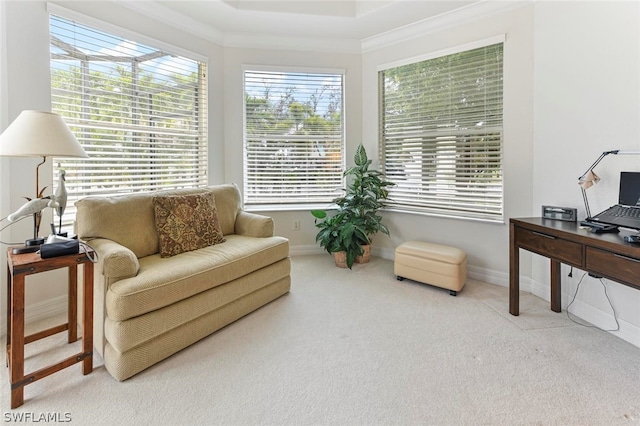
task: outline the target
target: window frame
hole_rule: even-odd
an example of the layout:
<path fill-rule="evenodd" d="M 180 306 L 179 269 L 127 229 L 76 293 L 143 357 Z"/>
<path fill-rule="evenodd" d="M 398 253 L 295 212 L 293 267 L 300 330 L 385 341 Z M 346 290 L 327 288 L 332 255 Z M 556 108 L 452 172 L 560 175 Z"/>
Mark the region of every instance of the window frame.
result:
<path fill-rule="evenodd" d="M 306 210 L 316 208 L 327 208 L 333 199 L 342 195 L 345 184 L 345 178 L 342 174 L 346 166 L 346 160 L 345 156 L 346 148 L 345 92 L 346 88 L 346 70 L 338 68 L 309 67 L 268 65 L 242 64 L 242 92 L 243 96 L 242 109 L 242 127 L 243 137 L 242 160 L 243 196 L 244 207 L 249 211 L 285 211 Z M 340 78 L 341 95 L 340 93 L 340 120 L 341 132 L 339 139 L 340 158 L 338 162 L 333 162 L 332 166 L 336 168 L 334 177 L 337 181 L 330 193 L 324 199 L 316 200 L 295 199 L 291 201 L 284 200 L 277 202 L 261 200 L 251 196 L 255 192 L 250 189 L 251 182 L 248 178 L 247 168 L 248 154 L 248 139 L 252 136 L 248 134 L 247 117 L 247 73 L 267 73 L 297 75 L 326 75 Z M 323 139 L 311 135 L 306 137 L 295 136 L 290 139 L 306 140 L 309 142 Z M 273 134 L 273 139 L 278 137 L 287 136 Z"/>
<path fill-rule="evenodd" d="M 178 162 L 182 164 L 179 169 L 180 173 L 172 172 L 175 178 L 158 178 L 147 184 L 138 184 L 134 189 L 127 185 L 94 194 L 101 196 L 111 196 L 133 191 L 147 192 L 153 190 L 189 187 L 200 187 L 208 185 L 209 164 L 208 149 L 209 130 L 208 109 L 209 86 L 208 79 L 208 58 L 148 37 L 49 3 L 46 8 L 49 14 L 48 21 L 51 25 L 56 19 L 65 20 L 94 32 L 103 34 L 125 43 L 131 42 L 154 51 L 165 54 L 163 58 L 170 57 L 189 61 L 193 70 L 184 72 L 185 77 L 189 73 L 196 78 L 185 93 L 190 93 L 192 106 L 190 116 L 184 120 L 193 123 L 185 127 L 166 127 L 157 132 L 149 130 L 148 143 L 161 143 L 156 149 L 151 144 L 140 158 L 142 163 L 153 164 L 149 152 L 178 148 L 185 140 L 189 140 L 188 145 L 174 153 L 165 152 L 153 157 L 168 164 Z M 67 172 L 65 185 L 68 192 L 68 202 L 61 222 L 65 228 L 72 224 L 75 217 L 74 201 L 92 195 L 92 191 L 86 188 L 91 179 L 73 178 L 90 172 L 94 166 L 103 171 L 106 165 L 95 162 L 91 163 L 92 144 L 83 143 L 86 134 L 79 129 L 88 129 L 86 120 L 75 120 L 65 116 L 64 112 L 56 111 L 53 76 L 56 53 L 51 50 L 50 62 L 52 111 L 60 113 L 90 156 L 88 160 L 53 159 L 53 181 L 55 187 L 59 177 L 60 169 L 65 169 L 71 164 L 72 175 Z M 136 132 L 127 123 L 120 126 L 113 126 L 114 131 L 127 132 Z M 141 151 L 141 140 L 135 138 L 128 142 Z M 97 54 L 101 45 L 97 45 L 94 49 L 87 52 L 89 56 Z M 61 31 L 50 28 L 50 47 L 54 35 Z M 125 148 L 120 148 L 120 153 L 128 158 L 135 154 L 127 154 Z M 184 178 L 183 167 L 192 172 L 189 178 Z M 135 176 L 136 167 L 132 166 L 128 176 Z M 142 99 L 137 92 L 130 99 Z M 96 108 L 96 114 L 102 113 L 105 108 Z M 153 74 L 157 79 L 161 72 L 156 70 Z M 162 136 L 167 133 L 173 133 L 173 137 Z M 184 151 L 186 158 L 180 153 L 187 149 L 191 154 Z M 176 121 L 182 120 L 174 117 Z M 94 121 L 99 125 L 100 121 Z M 131 164 L 135 166 L 135 160 Z"/>
<path fill-rule="evenodd" d="M 419 182 L 414 183 L 412 192 L 416 193 L 414 201 L 419 199 L 420 203 L 406 203 L 407 194 L 412 189 L 405 189 L 404 201 L 402 196 L 395 200 L 399 190 L 398 185 L 390 188 L 390 197 L 385 210 L 438 217 L 442 217 L 498 223 L 504 223 L 504 84 L 504 57 L 506 36 L 502 34 L 496 36 L 418 56 L 407 58 L 378 66 L 379 102 L 378 114 L 379 124 L 379 158 L 381 169 L 386 173 L 389 180 L 394 181 L 394 171 L 392 161 L 387 161 L 388 152 L 385 137 L 385 101 L 384 72 L 409 65 L 416 65 L 425 61 L 442 59 L 448 56 L 472 51 L 500 44 L 502 51 L 500 67 L 500 89 L 501 93 L 500 124 L 498 129 L 494 129 L 499 135 L 499 145 L 498 152 L 493 153 L 499 156 L 499 179 L 495 179 L 499 184 L 499 206 L 491 211 L 479 211 L 473 208 L 473 204 L 465 205 L 459 208 L 447 206 L 440 206 L 436 203 L 430 203 L 423 201 L 429 196 L 425 195 L 431 190 L 431 194 L 443 194 L 447 191 L 425 189 L 430 182 L 432 186 L 439 183 L 437 179 L 430 181 L 425 177 L 425 169 L 421 167 Z M 442 135 L 454 139 L 461 136 L 453 131 Z M 423 158 L 428 142 L 423 140 L 420 145 Z M 441 195 L 446 202 L 456 197 Z M 437 167 L 439 156 L 435 155 L 435 162 L 433 167 Z M 452 142 L 449 147 L 459 146 Z M 465 133 L 474 133 L 468 129 Z M 454 192 L 455 188 L 448 191 Z M 410 188 L 411 184 L 405 187 Z"/>

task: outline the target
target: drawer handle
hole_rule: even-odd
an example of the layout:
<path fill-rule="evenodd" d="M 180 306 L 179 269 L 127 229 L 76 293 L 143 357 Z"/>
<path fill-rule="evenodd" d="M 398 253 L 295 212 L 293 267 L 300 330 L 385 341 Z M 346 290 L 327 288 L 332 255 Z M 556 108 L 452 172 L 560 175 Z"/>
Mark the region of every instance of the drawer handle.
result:
<path fill-rule="evenodd" d="M 537 232 L 536 231 L 532 231 L 533 234 L 550 239 L 556 239 L 556 237 L 550 235 Z"/>
<path fill-rule="evenodd" d="M 640 263 L 640 259 L 638 259 L 622 255 L 616 254 L 614 252 L 614 256 L 619 258 L 632 261 L 638 263 Z"/>

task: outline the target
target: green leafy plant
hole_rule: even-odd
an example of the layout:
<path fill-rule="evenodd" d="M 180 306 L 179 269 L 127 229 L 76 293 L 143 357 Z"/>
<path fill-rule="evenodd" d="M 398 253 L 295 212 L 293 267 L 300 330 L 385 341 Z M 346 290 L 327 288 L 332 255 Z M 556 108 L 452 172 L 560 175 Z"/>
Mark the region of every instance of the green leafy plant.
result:
<path fill-rule="evenodd" d="M 386 180 L 383 174 L 379 171 L 369 169 L 372 161 L 368 159 L 364 146 L 360 144 L 357 148 L 354 157 L 355 165 L 346 169 L 343 174 L 350 180 L 345 191 L 345 195 L 332 201 L 337 207 L 337 213 L 330 217 L 324 210 L 315 210 L 311 212 L 315 218 L 315 223 L 319 230 L 315 240 L 330 253 L 345 250 L 347 255 L 347 266 L 351 268 L 355 258 L 363 254 L 362 245 L 371 244 L 371 238 L 379 231 L 389 236 L 389 229 L 382 221 L 382 216 L 377 212 L 384 206 L 388 196 L 388 187 L 395 184 Z"/>
<path fill-rule="evenodd" d="M 351 269 L 356 257 L 362 255 L 363 251 L 360 242 L 366 235 L 364 228 L 356 221 L 349 220 L 346 212 L 340 210 L 335 214 L 330 216 L 324 210 L 312 210 L 311 212 L 315 218 L 315 223 L 319 230 L 316 236 L 316 240 L 328 253 L 333 254 L 342 251 L 346 251 L 346 260 L 347 266 Z"/>

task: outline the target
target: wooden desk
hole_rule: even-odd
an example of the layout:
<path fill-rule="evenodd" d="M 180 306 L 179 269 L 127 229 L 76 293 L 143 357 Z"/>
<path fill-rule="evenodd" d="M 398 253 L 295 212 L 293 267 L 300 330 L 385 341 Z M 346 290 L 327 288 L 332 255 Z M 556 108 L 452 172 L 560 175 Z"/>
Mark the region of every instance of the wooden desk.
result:
<path fill-rule="evenodd" d="M 550 258 L 551 292 L 551 310 L 561 313 L 561 264 L 565 263 L 599 277 L 604 277 L 640 290 L 640 245 L 625 242 L 622 237 L 631 233 L 623 231 L 619 233 L 595 234 L 580 228 L 577 223 L 537 218 L 510 219 L 510 288 L 509 311 L 512 315 L 519 316 L 519 248 Z"/>
<path fill-rule="evenodd" d="M 92 351 L 93 345 L 93 262 L 83 253 L 43 259 L 37 253 L 13 254 L 10 247 L 7 252 L 8 291 L 7 324 L 7 357 L 11 390 L 11 409 L 16 408 L 24 404 L 24 386 L 34 382 L 74 364 L 83 362 L 83 374 L 91 374 L 93 367 Z M 24 335 L 25 276 L 66 267 L 68 270 L 68 288 L 69 298 L 67 323 L 44 330 L 28 336 Z M 77 342 L 77 269 L 80 264 L 84 265 L 83 286 L 82 351 L 56 364 L 43 368 L 31 373 L 24 374 L 24 345 L 51 335 L 68 330 L 68 343 Z"/>

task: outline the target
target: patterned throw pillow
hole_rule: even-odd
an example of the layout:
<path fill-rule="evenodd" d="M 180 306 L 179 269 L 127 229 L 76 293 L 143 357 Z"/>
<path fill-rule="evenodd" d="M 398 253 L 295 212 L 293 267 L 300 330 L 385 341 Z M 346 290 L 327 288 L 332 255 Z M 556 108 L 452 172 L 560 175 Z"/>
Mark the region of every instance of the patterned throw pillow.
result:
<path fill-rule="evenodd" d="M 161 257 L 170 257 L 182 253 L 224 242 L 225 240 L 221 231 L 213 193 L 206 193 L 180 196 L 159 196 L 153 197 L 157 232 L 159 239 Z"/>

